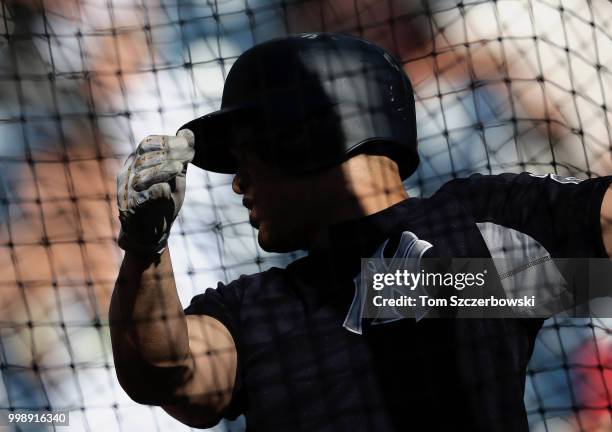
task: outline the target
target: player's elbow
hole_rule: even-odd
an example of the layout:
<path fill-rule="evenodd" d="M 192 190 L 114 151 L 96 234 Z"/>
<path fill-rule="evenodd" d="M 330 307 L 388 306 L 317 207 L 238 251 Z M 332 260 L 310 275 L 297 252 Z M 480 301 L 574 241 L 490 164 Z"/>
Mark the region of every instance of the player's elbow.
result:
<path fill-rule="evenodd" d="M 116 370 L 118 381 L 124 391 L 134 402 L 145 405 L 162 405 L 157 391 L 153 387 L 151 383 L 147 383 L 145 379 L 138 373 L 125 367 L 116 367 Z"/>
<path fill-rule="evenodd" d="M 172 416 L 172 417 L 189 427 L 197 429 L 206 429 L 213 428 L 218 425 L 221 419 L 220 418 L 212 420 L 197 421 L 185 420 Z"/>
<path fill-rule="evenodd" d="M 195 404 L 189 403 L 184 403 L 182 404 L 174 404 L 162 405 L 162 408 L 171 416 L 182 423 L 190 427 L 201 429 L 213 428 L 221 421 L 222 417 L 219 411 L 208 405 Z"/>
<path fill-rule="evenodd" d="M 171 404 L 180 402 L 180 390 L 185 384 L 189 378 L 189 372 L 186 367 L 157 367 L 142 363 L 138 365 L 115 364 L 118 381 L 122 388 L 129 397 L 139 404 L 161 406 L 167 404 Z"/>
<path fill-rule="evenodd" d="M 141 388 L 130 386 L 126 386 L 122 384 L 121 386 L 127 395 L 135 402 L 139 404 L 144 405 L 160 406 L 161 404 L 159 399 L 149 392 Z"/>

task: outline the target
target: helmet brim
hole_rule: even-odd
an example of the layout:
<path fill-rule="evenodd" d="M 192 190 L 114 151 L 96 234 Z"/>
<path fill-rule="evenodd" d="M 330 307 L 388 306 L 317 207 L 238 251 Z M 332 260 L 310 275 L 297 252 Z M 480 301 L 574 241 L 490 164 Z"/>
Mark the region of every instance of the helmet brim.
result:
<path fill-rule="evenodd" d="M 208 171 L 227 174 L 235 174 L 238 169 L 238 161 L 233 150 L 244 137 L 248 136 L 252 139 L 266 129 L 265 124 L 255 106 L 248 106 L 224 108 L 195 119 L 182 126 L 179 130 L 188 129 L 195 134 L 195 154 L 192 164 Z M 397 162 L 400 170 L 400 175 L 403 181 L 414 173 L 419 163 L 419 156 L 415 145 L 398 146 L 397 143 L 409 143 L 416 140 L 412 130 L 408 131 L 401 128 L 386 130 L 387 134 L 380 134 L 381 127 L 377 131 L 370 122 L 358 115 L 352 115 L 337 121 L 346 136 L 342 139 L 354 144 L 342 150 L 346 159 L 358 153 L 365 153 L 386 155 Z M 303 172 L 314 171 L 298 166 L 291 166 L 290 172 L 297 175 Z M 330 166 L 339 162 L 337 158 L 331 158 L 326 164 L 319 160 L 320 168 Z M 278 124 L 290 125 L 297 120 L 288 115 Z M 249 131 L 245 134 L 237 131 Z"/>
<path fill-rule="evenodd" d="M 244 129 L 245 125 L 253 121 L 253 107 L 244 106 L 240 107 L 224 108 L 195 119 L 181 126 L 178 131 L 187 129 L 193 132 L 195 137 L 195 154 L 191 163 L 205 170 L 225 174 L 236 174 L 238 167 L 238 162 L 232 150 L 236 143 L 235 132 L 240 128 Z"/>

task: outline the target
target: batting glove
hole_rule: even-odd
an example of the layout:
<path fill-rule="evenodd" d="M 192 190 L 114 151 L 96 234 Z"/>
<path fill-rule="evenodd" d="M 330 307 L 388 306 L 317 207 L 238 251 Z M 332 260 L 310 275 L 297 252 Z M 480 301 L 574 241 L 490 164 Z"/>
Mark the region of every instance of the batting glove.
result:
<path fill-rule="evenodd" d="M 159 254 L 164 250 L 173 223 L 181 208 L 185 196 L 187 166 L 194 156 L 194 134 L 188 130 L 181 130 L 177 136 L 166 136 L 152 135 L 141 141 L 137 148 L 126 160 L 117 177 L 117 196 L 121 228 L 118 243 L 122 249 L 142 254 Z"/>

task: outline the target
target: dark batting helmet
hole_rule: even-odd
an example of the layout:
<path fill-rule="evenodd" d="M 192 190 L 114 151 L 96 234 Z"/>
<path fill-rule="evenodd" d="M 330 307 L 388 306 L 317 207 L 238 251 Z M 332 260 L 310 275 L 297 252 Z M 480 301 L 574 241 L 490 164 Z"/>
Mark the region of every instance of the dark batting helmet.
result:
<path fill-rule="evenodd" d="M 337 164 L 358 153 L 383 154 L 397 161 L 403 180 L 411 175 L 419 163 L 417 148 L 414 95 L 410 82 L 399 63 L 383 49 L 362 39 L 346 35 L 329 33 L 314 33 L 297 35 L 271 40 L 255 46 L 240 55 L 226 77 L 220 110 L 191 121 L 180 128 L 192 130 L 196 139 L 196 153 L 193 163 L 207 170 L 223 173 L 236 173 L 237 162 L 231 151 L 232 146 L 248 145 L 266 161 L 285 169 L 287 173 L 297 175 L 311 172 Z"/>

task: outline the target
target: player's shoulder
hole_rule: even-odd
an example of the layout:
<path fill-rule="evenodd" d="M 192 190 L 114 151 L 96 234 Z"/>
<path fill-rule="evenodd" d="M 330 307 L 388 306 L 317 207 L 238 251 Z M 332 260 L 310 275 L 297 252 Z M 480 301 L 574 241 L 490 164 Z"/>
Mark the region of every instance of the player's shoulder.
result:
<path fill-rule="evenodd" d="M 308 257 L 302 257 L 290 263 L 287 267 L 283 268 L 274 266 L 262 271 L 250 274 L 243 274 L 226 285 L 220 283 L 218 289 L 235 291 L 243 300 L 253 301 L 262 297 L 275 297 L 286 294 L 287 288 L 288 280 L 294 278 L 295 274 L 305 272 L 310 265 Z"/>
<path fill-rule="evenodd" d="M 215 303 L 239 313 L 244 308 L 252 308 L 261 303 L 286 295 L 287 279 L 289 270 L 284 268 L 272 267 L 263 271 L 250 274 L 243 274 L 229 282 L 218 282 L 216 287 L 209 287 L 202 292 L 194 296 L 185 311 L 196 314 L 206 313 Z"/>
<path fill-rule="evenodd" d="M 474 190 L 474 188 L 487 187 L 496 184 L 503 184 L 515 181 L 518 176 L 529 175 L 529 173 L 522 173 L 518 174 L 514 173 L 485 174 L 481 173 L 474 173 L 469 175 L 460 177 L 456 177 L 446 182 L 438 189 L 436 193 L 455 193 L 467 189 Z"/>
<path fill-rule="evenodd" d="M 572 176 L 564 176 L 552 173 L 540 174 L 536 174 L 529 172 L 522 172 L 518 173 L 508 172 L 492 174 L 475 173 L 468 176 L 455 178 L 442 185 L 436 192 L 441 194 L 448 193 L 460 196 L 467 194 L 474 195 L 480 192 L 485 193 L 504 190 L 506 191 L 519 190 L 522 186 L 527 187 L 538 185 L 540 186 L 566 184 L 576 184 L 581 182 L 582 180 Z"/>

